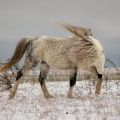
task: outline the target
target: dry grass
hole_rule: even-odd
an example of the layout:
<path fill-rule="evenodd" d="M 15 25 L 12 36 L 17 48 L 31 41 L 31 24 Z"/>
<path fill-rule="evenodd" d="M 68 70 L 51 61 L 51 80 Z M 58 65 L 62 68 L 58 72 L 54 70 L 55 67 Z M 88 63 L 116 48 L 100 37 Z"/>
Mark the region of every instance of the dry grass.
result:
<path fill-rule="evenodd" d="M 104 81 L 103 84 L 102 92 L 100 96 L 96 96 L 94 93 L 95 87 L 93 83 L 93 81 L 84 81 L 86 80 L 79 82 L 78 81 L 73 91 L 75 98 L 69 100 L 66 96 L 68 90 L 69 84 L 68 82 L 57 81 L 55 82 L 47 82 L 47 85 L 49 90 L 51 94 L 55 96 L 54 98 L 49 99 L 45 99 L 41 90 L 38 82 L 34 83 L 24 83 L 20 84 L 19 88 L 16 95 L 14 99 L 10 100 L 8 100 L 8 96 L 9 92 L 7 91 L 0 92 L 0 112 L 1 120 L 31 120 L 82 120 L 113 120 L 119 120 L 120 116 L 120 86 L 120 82 L 116 80 L 106 81 L 108 82 Z"/>

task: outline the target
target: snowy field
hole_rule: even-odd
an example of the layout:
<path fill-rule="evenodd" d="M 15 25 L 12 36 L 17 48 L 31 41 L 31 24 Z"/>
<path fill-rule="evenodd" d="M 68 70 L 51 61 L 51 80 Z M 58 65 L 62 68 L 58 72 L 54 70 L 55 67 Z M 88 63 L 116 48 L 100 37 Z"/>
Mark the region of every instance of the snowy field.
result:
<path fill-rule="evenodd" d="M 9 100 L 8 98 L 9 92 L 7 91 L 0 91 L 0 120 L 120 120 L 120 82 L 118 81 L 112 80 L 107 82 L 105 81 L 103 82 L 102 93 L 98 96 L 94 95 L 95 87 L 92 82 L 87 80 L 88 81 L 81 81 L 77 82 L 75 87 L 74 88 L 73 92 L 74 98 L 72 99 L 66 97 L 69 86 L 69 82 L 68 81 L 64 82 L 60 81 L 51 82 L 47 82 L 47 85 L 49 90 L 52 95 L 54 95 L 54 98 L 45 99 L 41 90 L 40 86 L 38 82 L 34 83 L 28 82 L 30 83 L 21 83 L 14 99 Z"/>

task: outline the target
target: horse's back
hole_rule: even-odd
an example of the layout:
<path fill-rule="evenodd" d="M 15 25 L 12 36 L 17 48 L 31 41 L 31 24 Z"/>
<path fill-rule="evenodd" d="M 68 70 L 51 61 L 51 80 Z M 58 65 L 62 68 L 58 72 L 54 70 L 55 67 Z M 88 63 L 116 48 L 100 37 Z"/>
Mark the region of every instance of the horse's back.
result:
<path fill-rule="evenodd" d="M 47 36 L 42 36 L 33 40 L 33 44 L 31 48 L 34 53 L 32 53 L 38 61 L 45 61 L 48 65 L 58 69 L 71 69 L 72 67 L 76 67 L 80 68 L 85 69 L 87 70 L 90 66 L 94 64 L 98 69 L 99 73 L 100 72 L 102 71 L 102 67 L 100 67 L 99 68 L 99 64 L 102 66 L 104 65 L 104 54 L 102 46 L 99 41 L 98 41 L 91 37 L 94 43 L 94 45 L 91 44 L 83 39 L 79 39 L 75 37 L 75 39 L 71 38 L 58 38 Z"/>

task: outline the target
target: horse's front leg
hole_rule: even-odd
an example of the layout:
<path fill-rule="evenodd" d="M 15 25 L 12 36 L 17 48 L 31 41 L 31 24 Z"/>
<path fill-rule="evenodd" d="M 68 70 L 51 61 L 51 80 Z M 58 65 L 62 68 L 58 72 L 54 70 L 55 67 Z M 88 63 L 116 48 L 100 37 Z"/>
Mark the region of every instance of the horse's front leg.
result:
<path fill-rule="evenodd" d="M 100 94 L 101 90 L 102 82 L 102 74 L 97 73 L 97 81 L 95 93 L 98 94 Z"/>
<path fill-rule="evenodd" d="M 73 90 L 74 85 L 76 84 L 77 71 L 76 67 L 74 70 L 73 68 L 70 72 L 70 85 L 69 90 L 67 96 L 69 98 L 73 98 L 72 92 Z"/>
<path fill-rule="evenodd" d="M 43 62 L 40 64 L 40 72 L 39 79 L 38 79 L 40 83 L 41 87 L 42 90 L 45 98 L 53 98 L 52 94 L 51 96 L 47 89 L 45 80 L 47 76 L 47 74 L 49 70 L 49 65 L 47 63 Z"/>

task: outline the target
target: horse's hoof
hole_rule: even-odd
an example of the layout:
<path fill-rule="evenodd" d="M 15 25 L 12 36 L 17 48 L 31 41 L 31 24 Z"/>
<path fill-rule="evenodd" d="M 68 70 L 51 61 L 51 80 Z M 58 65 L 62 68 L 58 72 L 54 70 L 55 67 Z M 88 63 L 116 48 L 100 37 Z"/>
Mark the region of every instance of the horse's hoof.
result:
<path fill-rule="evenodd" d="M 48 98 L 53 98 L 55 97 L 51 95 L 50 94 Z"/>
<path fill-rule="evenodd" d="M 95 94 L 100 94 L 100 90 L 99 92 L 97 91 L 95 91 Z"/>
<path fill-rule="evenodd" d="M 15 92 L 12 91 L 12 87 L 9 92 L 10 92 L 9 97 L 9 99 L 13 99 L 15 95 Z"/>
<path fill-rule="evenodd" d="M 48 98 L 54 98 L 54 96 L 53 96 L 49 94 L 50 95 L 46 95 L 43 97 Z"/>
<path fill-rule="evenodd" d="M 95 94 L 98 98 L 100 94 L 101 93 L 96 92 L 95 91 Z"/>
<path fill-rule="evenodd" d="M 14 97 L 15 96 L 10 94 L 9 97 L 9 99 L 13 99 Z"/>
<path fill-rule="evenodd" d="M 75 98 L 71 95 L 67 95 L 68 98 Z"/>

